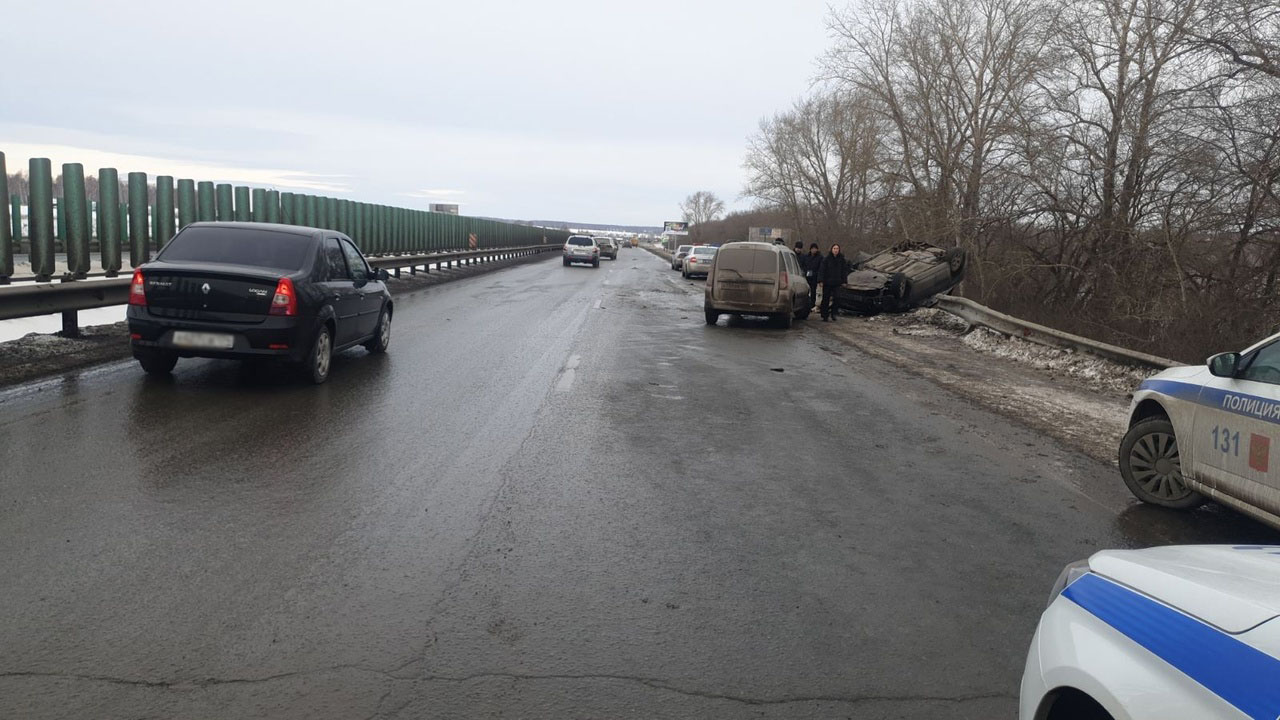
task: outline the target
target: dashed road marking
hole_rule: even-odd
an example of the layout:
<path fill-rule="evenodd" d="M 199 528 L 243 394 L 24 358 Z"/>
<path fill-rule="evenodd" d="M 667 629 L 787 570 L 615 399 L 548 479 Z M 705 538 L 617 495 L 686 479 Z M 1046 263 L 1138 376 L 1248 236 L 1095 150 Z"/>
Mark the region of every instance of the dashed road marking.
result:
<path fill-rule="evenodd" d="M 556 385 L 556 392 L 569 392 L 574 382 L 576 374 L 576 369 L 580 362 L 580 355 L 571 355 L 567 361 L 563 371 Z"/>

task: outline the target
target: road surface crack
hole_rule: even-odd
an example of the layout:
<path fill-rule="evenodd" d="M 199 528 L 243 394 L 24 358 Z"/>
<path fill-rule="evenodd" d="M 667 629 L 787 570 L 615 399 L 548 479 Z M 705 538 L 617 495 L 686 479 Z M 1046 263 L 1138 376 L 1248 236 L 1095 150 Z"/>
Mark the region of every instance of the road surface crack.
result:
<path fill-rule="evenodd" d="M 418 677 L 418 681 L 461 683 L 492 679 L 504 679 L 516 681 L 591 681 L 598 680 L 631 682 L 689 697 L 704 699 L 730 701 L 748 705 L 777 705 L 797 703 L 824 702 L 847 704 L 856 704 L 874 702 L 928 702 L 961 703 L 992 699 L 1017 699 L 1006 693 L 977 693 L 953 695 L 934 695 L 918 694 L 896 695 L 783 695 L 775 697 L 757 697 L 686 688 L 663 679 L 614 674 L 533 674 L 498 672 L 488 672 L 461 676 L 435 675 L 425 675 Z"/>

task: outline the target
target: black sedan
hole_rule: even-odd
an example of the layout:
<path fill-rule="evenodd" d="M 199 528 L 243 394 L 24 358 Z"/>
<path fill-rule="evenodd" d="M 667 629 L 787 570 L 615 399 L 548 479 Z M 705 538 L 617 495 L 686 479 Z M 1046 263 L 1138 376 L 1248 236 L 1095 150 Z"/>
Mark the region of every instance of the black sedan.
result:
<path fill-rule="evenodd" d="M 133 355 L 148 374 L 169 374 L 180 357 L 243 359 L 281 359 L 295 364 L 305 380 L 320 384 L 328 378 L 332 353 L 362 344 L 370 353 L 384 353 L 389 345 L 393 303 L 385 284 L 387 271 L 372 269 L 349 238 L 338 232 L 277 224 L 220 222 L 191 224 L 175 236 L 154 260 L 134 270 L 127 313 Z"/>

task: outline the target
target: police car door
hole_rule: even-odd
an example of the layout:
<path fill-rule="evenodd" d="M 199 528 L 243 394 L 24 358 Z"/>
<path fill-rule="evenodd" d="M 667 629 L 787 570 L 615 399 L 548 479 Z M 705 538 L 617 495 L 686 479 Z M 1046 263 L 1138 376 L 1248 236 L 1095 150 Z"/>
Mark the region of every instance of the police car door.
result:
<path fill-rule="evenodd" d="M 1280 473 L 1277 469 L 1280 434 L 1280 340 L 1273 339 L 1270 343 L 1243 354 L 1234 377 L 1221 377 L 1208 374 L 1196 410 L 1194 447 L 1198 470 L 1210 476 L 1206 480 L 1221 491 L 1238 499 L 1275 513 L 1280 502 Z"/>

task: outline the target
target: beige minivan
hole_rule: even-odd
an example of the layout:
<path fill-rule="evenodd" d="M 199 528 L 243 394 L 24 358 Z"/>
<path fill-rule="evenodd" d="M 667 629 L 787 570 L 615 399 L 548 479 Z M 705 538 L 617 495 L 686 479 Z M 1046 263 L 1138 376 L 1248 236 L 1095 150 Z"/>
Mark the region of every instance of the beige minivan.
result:
<path fill-rule="evenodd" d="M 704 307 L 707 325 L 715 325 L 721 314 L 764 315 L 774 318 L 782 327 L 790 328 L 793 318 L 804 319 L 809 315 L 809 287 L 793 251 L 783 246 L 759 242 L 735 242 L 721 246 L 711 265 L 706 282 Z"/>

